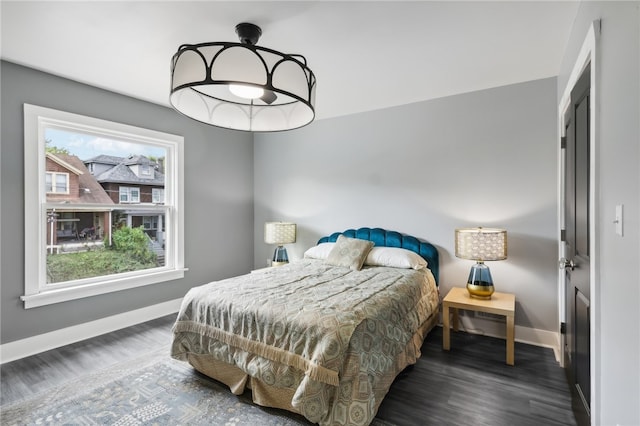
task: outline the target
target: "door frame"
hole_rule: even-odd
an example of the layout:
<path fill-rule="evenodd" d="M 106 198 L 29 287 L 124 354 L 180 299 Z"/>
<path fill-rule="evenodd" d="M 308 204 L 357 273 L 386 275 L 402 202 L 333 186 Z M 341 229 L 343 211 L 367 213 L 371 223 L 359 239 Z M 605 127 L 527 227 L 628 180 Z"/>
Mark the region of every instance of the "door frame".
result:
<path fill-rule="evenodd" d="M 598 144 L 599 114 L 597 92 L 597 85 L 599 74 L 599 62 L 596 48 L 600 34 L 601 24 L 600 19 L 591 23 L 564 90 L 558 106 L 558 244 L 558 260 L 565 257 L 565 244 L 561 239 L 560 232 L 564 227 L 565 170 L 564 159 L 564 152 L 561 141 L 565 134 L 565 113 L 571 105 L 570 93 L 587 65 L 591 63 L 590 90 L 590 134 L 589 138 L 590 162 L 590 173 L 589 214 L 591 219 L 589 228 L 590 238 L 590 325 L 590 382 L 591 396 L 590 401 L 591 423 L 595 425 L 600 413 L 599 401 L 600 345 L 600 294 L 599 263 L 598 212 L 596 208 L 596 198 L 599 191 L 599 186 L 597 182 L 599 158 L 597 148 Z M 564 368 L 564 355 L 565 337 L 560 328 L 561 324 L 566 322 L 566 283 L 564 270 L 558 269 L 558 332 L 559 340 L 558 344 L 560 365 Z"/>

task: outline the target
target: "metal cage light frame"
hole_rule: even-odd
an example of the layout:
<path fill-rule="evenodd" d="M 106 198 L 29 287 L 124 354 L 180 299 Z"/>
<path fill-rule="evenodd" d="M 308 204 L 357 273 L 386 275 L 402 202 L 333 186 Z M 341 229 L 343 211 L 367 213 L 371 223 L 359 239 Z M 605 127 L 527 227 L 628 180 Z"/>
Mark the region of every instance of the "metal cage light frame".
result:
<path fill-rule="evenodd" d="M 316 78 L 303 55 L 282 53 L 256 44 L 262 32 L 259 26 L 242 22 L 235 27 L 241 42 L 213 42 L 181 45 L 172 59 L 170 103 L 178 112 L 198 121 L 220 127 L 245 131 L 263 132 L 291 130 L 311 123 L 315 117 L 315 100 Z M 247 89 L 257 93 L 245 95 L 234 89 Z"/>

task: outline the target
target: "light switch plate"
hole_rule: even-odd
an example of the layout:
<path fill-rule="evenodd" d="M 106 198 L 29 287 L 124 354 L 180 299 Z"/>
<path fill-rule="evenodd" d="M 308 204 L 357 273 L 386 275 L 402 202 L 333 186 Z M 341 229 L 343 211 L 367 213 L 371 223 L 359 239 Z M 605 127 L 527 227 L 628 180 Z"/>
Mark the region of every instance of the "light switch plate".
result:
<path fill-rule="evenodd" d="M 622 236 L 623 236 L 623 205 L 616 205 L 615 210 L 615 221 L 614 219 L 615 227 L 615 231 L 617 235 Z"/>

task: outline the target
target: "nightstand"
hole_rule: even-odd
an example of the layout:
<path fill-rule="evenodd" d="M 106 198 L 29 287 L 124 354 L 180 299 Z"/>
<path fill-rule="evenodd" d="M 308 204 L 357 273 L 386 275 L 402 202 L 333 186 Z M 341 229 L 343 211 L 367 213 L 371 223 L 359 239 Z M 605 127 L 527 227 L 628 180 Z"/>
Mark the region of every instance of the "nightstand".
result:
<path fill-rule="evenodd" d="M 515 295 L 506 293 L 493 292 L 491 299 L 480 299 L 471 297 L 466 289 L 467 288 L 453 287 L 445 297 L 442 302 L 443 310 L 443 350 L 450 350 L 450 323 L 449 310 L 452 309 L 453 319 L 453 327 L 454 331 L 458 331 L 458 309 L 477 311 L 506 316 L 506 363 L 509 365 L 514 365 L 514 349 L 515 327 L 514 323 L 515 311 Z"/>

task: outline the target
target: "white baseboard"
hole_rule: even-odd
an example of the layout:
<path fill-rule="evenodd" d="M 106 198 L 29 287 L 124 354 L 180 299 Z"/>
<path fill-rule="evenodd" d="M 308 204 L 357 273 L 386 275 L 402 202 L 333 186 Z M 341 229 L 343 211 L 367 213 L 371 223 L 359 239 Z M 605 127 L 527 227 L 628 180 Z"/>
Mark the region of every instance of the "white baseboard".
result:
<path fill-rule="evenodd" d="M 182 299 L 175 299 L 169 301 L 66 328 L 20 340 L 0 345 L 0 364 L 12 361 L 87 339 L 144 322 L 167 315 L 178 312 Z M 559 362 L 559 333 L 515 325 L 515 341 L 553 349 L 557 361 Z M 461 315 L 460 320 L 460 329 L 467 332 L 501 338 L 506 338 L 505 323 L 479 318 L 471 318 Z"/>
<path fill-rule="evenodd" d="M 77 325 L 0 345 L 0 364 L 12 361 L 77 342 L 148 321 L 167 315 L 178 312 L 182 299 L 180 298 L 150 306 Z"/>
<path fill-rule="evenodd" d="M 550 348 L 553 350 L 556 361 L 560 362 L 559 351 L 559 337 L 557 332 L 556 332 L 515 325 L 515 341 L 532 345 Z M 460 322 L 459 327 L 461 331 L 465 331 L 469 333 L 484 335 L 501 338 L 506 338 L 506 332 L 504 322 L 483 319 L 484 318 L 471 318 L 461 315 L 459 318 Z"/>

